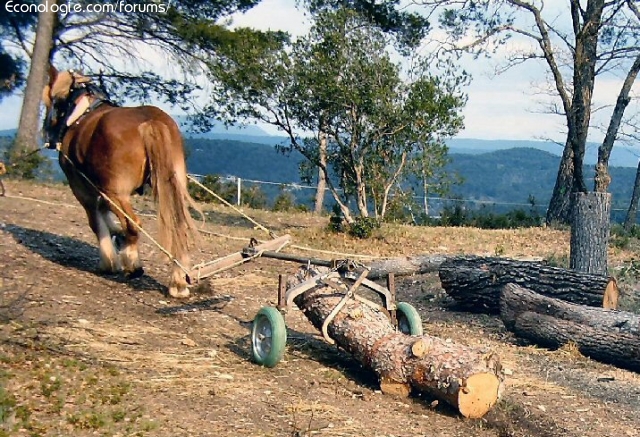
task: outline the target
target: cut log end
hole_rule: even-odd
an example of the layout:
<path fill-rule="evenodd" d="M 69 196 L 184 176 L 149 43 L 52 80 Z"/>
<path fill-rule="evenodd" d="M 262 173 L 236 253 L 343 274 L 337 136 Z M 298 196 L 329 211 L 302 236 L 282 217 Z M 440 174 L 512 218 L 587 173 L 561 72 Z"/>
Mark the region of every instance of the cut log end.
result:
<path fill-rule="evenodd" d="M 618 306 L 619 292 L 616 279 L 614 277 L 610 277 L 607 285 L 605 291 L 603 299 L 603 308 L 608 309 L 617 309 Z"/>
<path fill-rule="evenodd" d="M 409 384 L 397 382 L 384 377 L 382 377 L 380 381 L 380 389 L 384 394 L 389 395 L 400 398 L 405 398 L 409 396 L 411 389 Z"/>
<path fill-rule="evenodd" d="M 458 408 L 461 414 L 465 417 L 475 419 L 482 418 L 495 404 L 499 399 L 500 380 L 495 374 L 489 373 L 478 373 L 467 378 L 465 386 L 460 389 L 458 393 Z"/>
<path fill-rule="evenodd" d="M 423 357 L 428 354 L 431 348 L 431 341 L 426 338 L 421 338 L 415 342 L 411 347 L 411 351 L 413 356 L 419 358 Z"/>

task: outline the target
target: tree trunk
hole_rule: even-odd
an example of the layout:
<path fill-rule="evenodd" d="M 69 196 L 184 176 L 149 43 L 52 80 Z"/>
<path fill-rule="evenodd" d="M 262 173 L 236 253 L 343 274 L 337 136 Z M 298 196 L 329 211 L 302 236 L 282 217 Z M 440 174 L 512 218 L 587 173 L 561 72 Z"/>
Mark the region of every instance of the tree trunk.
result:
<path fill-rule="evenodd" d="M 389 394 L 407 396 L 412 388 L 436 397 L 457 408 L 464 417 L 480 418 L 495 405 L 501 392 L 503 375 L 498 357 L 489 351 L 468 347 L 427 335 L 419 337 L 406 335 L 396 331 L 387 315 L 382 311 L 351 298 L 328 324 L 328 334 L 339 346 L 351 354 L 361 363 L 375 372 L 379 377 L 382 391 Z M 337 293 L 333 287 L 315 286 L 293 300 L 317 329 L 321 329 L 324 322 L 342 298 L 343 294 Z M 295 277 L 290 278 L 288 285 L 289 290 L 312 277 L 327 271 L 308 270 L 304 266 Z"/>
<path fill-rule="evenodd" d="M 14 156 L 19 156 L 38 147 L 38 133 L 40 129 L 40 106 L 42 91 L 46 83 L 47 72 L 52 42 L 52 37 L 56 14 L 51 6 L 57 1 L 43 0 L 39 3 L 45 6 L 39 14 L 34 46 L 27 80 L 18 129 L 13 149 Z"/>
<path fill-rule="evenodd" d="M 322 213 L 326 187 L 326 181 L 324 172 L 321 167 L 318 170 L 318 181 L 316 191 L 314 211 L 315 215 L 320 215 Z M 318 135 L 319 141 L 319 163 L 326 168 L 327 164 L 327 135 L 325 131 L 321 130 Z"/>
<path fill-rule="evenodd" d="M 598 162 L 596 166 L 596 174 L 594 184 L 594 191 L 599 192 L 607 192 L 609 184 L 611 180 L 608 169 L 608 165 L 611 152 L 618 134 L 619 128 L 625 111 L 631 99 L 629 95 L 632 87 L 640 70 L 640 55 L 638 55 L 627 74 L 619 93 L 617 99 L 604 140 L 598 151 Z"/>
<path fill-rule="evenodd" d="M 355 176 L 355 182 L 356 202 L 360 216 L 365 218 L 369 217 L 368 208 L 366 185 L 364 177 L 365 169 L 364 163 L 362 158 L 360 158 L 358 164 L 354 166 Z"/>
<path fill-rule="evenodd" d="M 572 219 L 570 249 L 570 268 L 581 272 L 602 275 L 607 275 L 607 252 L 609 239 L 611 195 L 607 193 L 590 192 L 592 193 L 574 193 L 572 197 Z"/>
<path fill-rule="evenodd" d="M 568 141 L 564 148 L 554 188 L 546 216 L 546 222 L 548 225 L 559 224 L 570 224 L 571 198 L 570 196 L 573 182 L 573 149 Z"/>
<path fill-rule="evenodd" d="M 530 312 L 568 321 L 598 329 L 607 330 L 617 333 L 626 333 L 638 336 L 640 342 L 640 315 L 628 312 L 591 307 L 574 304 L 545 296 L 516 284 L 511 283 L 504 286 L 500 299 L 500 316 L 508 330 L 512 330 L 519 315 L 526 312 Z"/>
<path fill-rule="evenodd" d="M 628 211 L 627 212 L 624 223 L 624 230 L 630 231 L 631 229 L 636 223 L 638 204 L 640 197 L 640 161 L 639 159 L 634 185 L 633 191 Z"/>
<path fill-rule="evenodd" d="M 608 283 L 608 277 L 577 272 L 556 267 L 551 267 L 540 263 L 489 257 L 470 257 L 449 258 L 440 265 L 439 275 L 443 288 L 458 304 L 463 309 L 474 312 L 498 313 L 500 295 L 504 286 L 509 283 L 515 283 L 534 290 L 538 293 L 570 302 L 597 307 L 602 305 L 604 293 Z"/>

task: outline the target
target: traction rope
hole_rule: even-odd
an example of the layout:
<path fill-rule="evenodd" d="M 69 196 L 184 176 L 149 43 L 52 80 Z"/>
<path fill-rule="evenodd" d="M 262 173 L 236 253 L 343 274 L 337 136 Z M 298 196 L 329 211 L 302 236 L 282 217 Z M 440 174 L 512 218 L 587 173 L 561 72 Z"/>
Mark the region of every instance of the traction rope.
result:
<path fill-rule="evenodd" d="M 386 259 L 387 257 L 347 253 L 336 251 L 326 250 L 292 244 L 288 246 L 293 249 L 339 256 L 340 257 L 354 259 L 358 258 L 363 259 Z M 25 200 L 55 206 L 63 206 L 69 208 L 79 208 L 78 204 L 72 204 L 57 202 L 52 202 L 25 196 L 16 196 L 5 193 L 4 197 L 20 200 Z M 248 237 L 239 237 L 201 229 L 197 229 L 200 233 L 238 241 L 246 241 Z M 168 254 L 148 233 L 132 221 L 138 229 L 163 251 L 163 253 Z M 257 226 L 269 233 L 269 235 L 276 235 L 274 233 L 258 223 L 240 211 L 245 217 Z M 138 216 L 154 217 L 158 215 L 138 212 Z M 188 176 L 192 181 L 193 179 L 189 174 Z M 223 198 L 220 198 L 221 201 L 226 202 Z M 173 260 L 173 256 L 167 255 Z M 214 196 L 218 195 L 212 192 Z M 130 218 L 125 214 L 129 220 Z M 264 242 L 260 240 L 258 242 Z"/>
<path fill-rule="evenodd" d="M 107 195 L 103 192 L 81 171 L 77 167 L 64 152 L 60 150 L 59 153 L 73 166 L 75 171 L 85 179 L 89 185 L 97 191 L 99 195 L 109 202 L 111 206 L 115 208 L 119 212 L 128 220 L 132 223 L 135 228 L 144 235 L 166 255 L 170 260 L 173 263 L 179 268 L 188 276 L 190 275 L 190 271 L 183 266 L 174 256 L 135 221 L 115 202 Z"/>
<path fill-rule="evenodd" d="M 208 188 L 191 175 L 187 174 L 188 179 L 220 201 L 225 205 L 231 208 L 256 226 L 260 229 L 267 233 L 271 238 L 277 238 L 276 234 L 263 225 L 259 223 L 250 217 L 242 211 Z"/>

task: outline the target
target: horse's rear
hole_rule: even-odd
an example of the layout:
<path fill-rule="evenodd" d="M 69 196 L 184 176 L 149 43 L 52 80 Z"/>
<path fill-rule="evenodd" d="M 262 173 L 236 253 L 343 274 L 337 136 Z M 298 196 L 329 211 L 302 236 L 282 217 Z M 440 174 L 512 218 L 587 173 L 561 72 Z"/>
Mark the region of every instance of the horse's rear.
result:
<path fill-rule="evenodd" d="M 141 191 L 146 182 L 151 184 L 158 209 L 159 242 L 174 259 L 173 270 L 169 286 L 170 296 L 185 297 L 189 295 L 185 274 L 189 267 L 189 250 L 194 234 L 195 226 L 188 209 L 194 203 L 188 193 L 184 150 L 181 135 L 175 121 L 159 108 L 148 106 L 121 108 L 103 104 L 86 113 L 65 130 L 60 142 L 60 164 L 68 179 L 73 193 L 86 210 L 90 226 L 98 238 L 100 250 L 100 269 L 109 272 L 124 270 L 129 277 L 139 277 L 143 272 L 138 253 L 139 228 L 140 222 L 131 205 L 131 194 Z M 48 113 L 45 125 L 49 124 L 49 132 L 53 132 L 52 123 L 57 119 Z M 51 95 L 48 110 L 55 111 L 56 97 Z M 116 236 L 119 252 L 114 247 L 112 235 Z M 68 118 L 71 110 L 60 110 Z M 48 89 L 54 89 L 53 82 Z M 74 101 L 72 107 L 79 105 Z"/>

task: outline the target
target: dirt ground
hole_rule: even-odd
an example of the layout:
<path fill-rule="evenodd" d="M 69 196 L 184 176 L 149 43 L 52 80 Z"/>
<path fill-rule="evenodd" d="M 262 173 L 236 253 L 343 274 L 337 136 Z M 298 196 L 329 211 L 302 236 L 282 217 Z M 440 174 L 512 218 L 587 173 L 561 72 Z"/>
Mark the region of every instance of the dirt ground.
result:
<path fill-rule="evenodd" d="M 380 394 L 375 376 L 345 353 L 327 344 L 297 309 L 286 316 L 289 339 L 284 360 L 271 370 L 250 362 L 249 334 L 252 319 L 261 306 L 275 304 L 278 274 L 296 272 L 296 264 L 262 258 L 215 276 L 194 289 L 192 297 L 182 302 L 165 296 L 169 267 L 156 248 L 144 237 L 140 248 L 147 275 L 132 281 L 97 273 L 98 249 L 83 213 L 67 187 L 4 180 L 6 195 L 0 201 L 0 436 L 315 436 L 534 436 L 565 437 L 640 436 L 640 375 L 589 360 L 568 347 L 554 351 L 524 345 L 513 337 L 496 317 L 455 312 L 441 289 L 436 274 L 404 278 L 397 283 L 399 299 L 413 304 L 422 316 L 425 332 L 468 345 L 489 346 L 498 352 L 507 371 L 506 390 L 500 403 L 482 420 L 465 420 L 443 402 L 416 395 L 404 400 Z M 306 251 L 302 246 L 377 257 L 432 253 L 567 258 L 568 233 L 547 228 L 505 231 L 387 226 L 369 241 L 325 233 L 326 219 L 308 215 L 246 211 L 279 234 L 291 233 L 296 245 L 286 252 L 323 258 L 331 255 Z M 195 262 L 212 259 L 242 249 L 250 237 L 265 238 L 261 232 L 228 208 L 208 207 L 206 230 L 194 255 Z M 138 198 L 136 208 L 144 213 L 143 224 L 154 236 L 153 204 Z M 634 253 L 612 248 L 612 264 L 623 265 Z"/>

